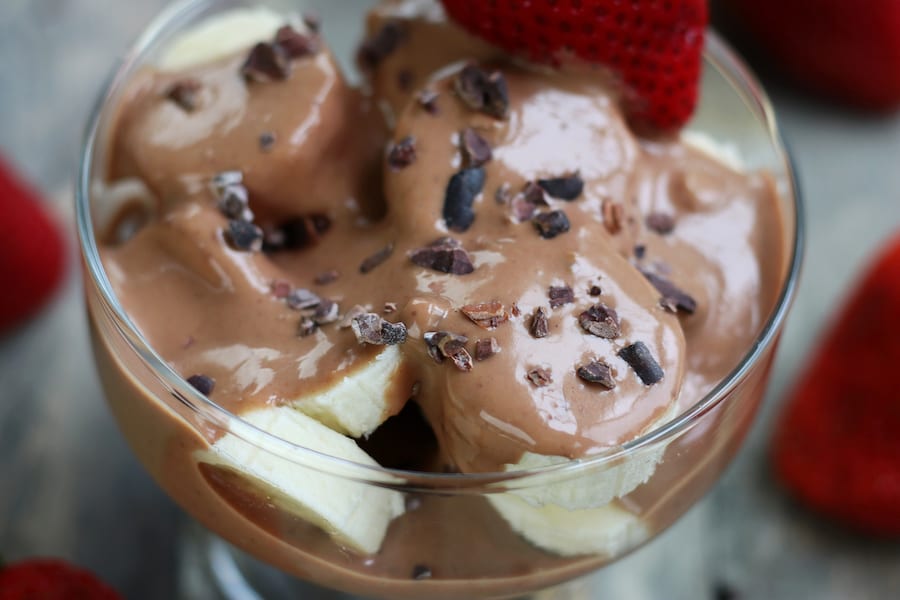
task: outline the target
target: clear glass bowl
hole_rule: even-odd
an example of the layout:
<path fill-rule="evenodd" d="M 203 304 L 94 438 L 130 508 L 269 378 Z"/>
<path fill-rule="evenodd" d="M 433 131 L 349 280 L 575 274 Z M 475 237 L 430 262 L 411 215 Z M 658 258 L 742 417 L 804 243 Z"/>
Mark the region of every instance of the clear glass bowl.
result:
<path fill-rule="evenodd" d="M 542 590 L 588 573 L 628 553 L 666 529 L 711 488 L 741 444 L 762 399 L 780 334 L 796 285 L 801 258 L 802 222 L 796 179 L 766 95 L 748 70 L 714 33 L 708 38 L 702 104 L 690 128 L 736 149 L 747 168 L 768 170 L 777 181 L 788 246 L 781 292 L 762 330 L 735 370 L 704 397 L 681 399 L 686 410 L 673 421 L 608 453 L 584 460 L 528 471 L 488 474 L 429 474 L 363 466 L 297 446 L 259 430 L 198 393 L 161 358 L 135 327 L 115 294 L 100 259 L 92 223 L 93 185 L 104 178 L 109 130 L 115 106 L 128 82 L 177 32 L 225 8 L 260 3 L 234 0 L 197 0 L 175 4 L 154 21 L 122 62 L 100 99 L 89 126 L 77 190 L 77 223 L 85 269 L 85 287 L 95 355 L 110 407 L 136 455 L 168 494 L 200 523 L 250 555 L 290 575 L 324 587 L 365 596 L 407 598 L 509 597 Z M 315 472 L 324 487 L 331 481 L 357 482 L 357 492 L 371 499 L 398 492 L 414 510 L 393 523 L 380 553 L 372 557 L 358 556 L 341 548 L 321 531 L 279 508 L 263 494 L 246 494 L 225 474 L 198 468 L 197 453 L 206 450 L 212 437 L 226 433 L 247 449 L 277 457 L 300 475 Z M 485 500 L 490 495 L 526 494 L 530 491 L 610 475 L 623 465 L 642 460 L 659 461 L 653 477 L 617 502 L 637 518 L 619 533 L 612 552 L 561 558 L 538 550 L 513 534 Z M 312 597 L 300 582 L 245 557 L 237 561 L 228 549 L 214 560 L 220 581 L 231 577 L 227 596 L 254 598 L 249 582 L 273 597 Z M 295 1 L 263 3 L 295 11 L 316 8 L 324 17 L 327 36 L 341 55 L 350 56 L 349 34 L 333 36 L 327 26 L 337 11 L 347 10 L 349 3 Z M 474 527 L 484 532 L 476 542 L 460 533 Z M 426 566 L 431 577 L 417 577 Z M 395 559 L 399 551 L 412 560 Z"/>

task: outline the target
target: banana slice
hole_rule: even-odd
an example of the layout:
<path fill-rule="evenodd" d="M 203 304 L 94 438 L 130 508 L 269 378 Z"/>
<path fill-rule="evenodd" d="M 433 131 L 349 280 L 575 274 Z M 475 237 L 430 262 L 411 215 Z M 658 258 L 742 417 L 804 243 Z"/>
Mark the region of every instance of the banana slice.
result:
<path fill-rule="evenodd" d="M 746 171 L 747 169 L 744 158 L 739 147 L 736 144 L 715 139 L 706 132 L 697 130 L 692 130 L 688 129 L 681 132 L 681 138 L 684 143 L 706 154 L 707 156 L 724 164 L 736 171 Z"/>
<path fill-rule="evenodd" d="M 539 548 L 563 556 L 573 556 L 589 554 L 597 554 L 614 557 L 645 541 L 649 536 L 647 529 L 637 517 L 621 508 L 611 505 L 581 510 L 570 510 L 551 504 L 540 507 L 533 506 L 518 496 L 508 492 L 488 496 L 489 501 L 499 513 L 517 533 Z"/>
<path fill-rule="evenodd" d="M 199 462 L 228 468 L 244 477 L 262 490 L 280 508 L 323 529 L 340 545 L 360 553 L 373 554 L 380 548 L 390 522 L 405 511 L 402 493 L 329 475 L 270 454 L 230 434 L 226 434 L 209 449 L 197 452 L 196 457 Z M 350 439 L 290 407 L 282 406 L 260 409 L 241 415 L 244 419 L 259 428 L 288 441 L 324 454 L 376 467 L 376 462 Z"/>
<path fill-rule="evenodd" d="M 666 446 L 661 445 L 652 449 L 635 455 L 614 466 L 600 472 L 589 471 L 580 477 L 546 486 L 541 486 L 509 492 L 517 495 L 526 502 L 536 508 L 548 505 L 554 505 L 572 511 L 602 507 L 617 498 L 629 493 L 647 481 L 654 473 L 657 465 L 662 459 Z M 505 471 L 527 470 L 571 461 L 567 457 L 542 455 L 526 452 L 518 463 L 506 465 Z M 648 431 L 661 426 L 676 416 L 678 412 L 677 403 L 673 403 L 665 415 L 650 426 Z"/>
<path fill-rule="evenodd" d="M 367 365 L 346 376 L 330 388 L 323 392 L 303 397 L 293 402 L 292 406 L 337 432 L 354 437 L 368 436 L 383 422 L 400 408 L 406 397 L 397 402 L 392 401 L 391 395 L 394 388 L 392 384 L 402 364 L 402 354 L 396 346 L 387 346 Z"/>
<path fill-rule="evenodd" d="M 90 205 L 95 229 L 101 238 L 116 243 L 122 243 L 131 238 L 141 225 L 155 215 L 158 209 L 158 202 L 153 194 L 142 180 L 135 178 L 128 178 L 108 183 L 97 181 L 92 187 L 92 194 L 97 200 Z"/>
<path fill-rule="evenodd" d="M 270 9 L 261 6 L 253 8 L 238 9 L 222 13 L 188 30 L 174 38 L 158 60 L 158 68 L 163 71 L 181 71 L 196 66 L 212 62 L 248 48 L 258 42 L 271 40 L 278 29 L 288 21 L 284 15 Z M 292 20 L 291 25 L 299 29 L 303 28 Z"/>

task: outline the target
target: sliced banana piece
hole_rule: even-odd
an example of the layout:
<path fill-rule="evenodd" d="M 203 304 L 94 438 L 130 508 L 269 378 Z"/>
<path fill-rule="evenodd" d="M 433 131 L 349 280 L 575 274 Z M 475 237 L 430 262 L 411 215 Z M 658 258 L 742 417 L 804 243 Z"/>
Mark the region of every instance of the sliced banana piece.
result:
<path fill-rule="evenodd" d="M 354 371 L 323 392 L 302 397 L 291 403 L 295 408 L 336 431 L 352 437 L 368 436 L 383 422 L 396 411 L 398 404 L 391 399 L 392 383 L 402 363 L 402 354 L 396 346 L 386 346 L 369 364 Z"/>
<path fill-rule="evenodd" d="M 373 554 L 380 548 L 390 522 L 405 511 L 402 493 L 322 473 L 268 453 L 230 434 L 226 434 L 209 449 L 197 452 L 196 457 L 199 462 L 227 468 L 241 475 L 258 487 L 280 508 L 323 529 L 340 545 L 360 553 Z M 241 416 L 256 427 L 285 440 L 321 453 L 363 464 L 377 466 L 376 462 L 350 439 L 289 406 L 261 408 Z"/>
<path fill-rule="evenodd" d="M 590 469 L 582 476 L 544 486 L 535 486 L 527 489 L 515 490 L 509 493 L 515 494 L 531 505 L 538 508 L 547 505 L 555 505 L 571 511 L 601 507 L 615 499 L 629 493 L 647 481 L 654 473 L 657 465 L 662 459 L 666 446 L 660 445 L 651 449 L 643 451 L 625 459 L 616 465 L 602 470 Z M 571 461 L 567 457 L 542 455 L 526 452 L 517 463 L 506 465 L 505 471 L 528 470 Z M 677 403 L 673 403 L 664 416 L 653 423 L 647 431 L 654 429 L 664 424 L 676 416 L 678 412 Z"/>
<path fill-rule="evenodd" d="M 717 140 L 706 132 L 697 130 L 692 130 L 688 129 L 681 132 L 681 138 L 684 143 L 704 153 L 711 158 L 724 164 L 736 171 L 746 171 L 746 161 L 742 155 L 739 147 L 734 143 Z"/>
<path fill-rule="evenodd" d="M 176 36 L 167 46 L 156 64 L 161 71 L 180 71 L 221 59 L 251 47 L 258 42 L 271 40 L 278 29 L 288 21 L 286 16 L 271 9 L 260 6 L 253 8 L 237 9 L 221 13 Z M 299 29 L 303 29 L 292 20 L 291 25 Z"/>
<path fill-rule="evenodd" d="M 597 554 L 614 557 L 645 541 L 649 536 L 646 526 L 634 515 L 621 508 L 611 505 L 581 510 L 570 510 L 551 504 L 540 507 L 533 506 L 517 495 L 508 493 L 488 495 L 489 501 L 499 513 L 517 533 L 539 548 L 563 556 L 573 556 L 589 554 Z"/>
<path fill-rule="evenodd" d="M 95 200 L 90 206 L 95 230 L 99 233 L 98 237 L 117 243 L 127 241 L 143 223 L 155 215 L 158 209 L 158 201 L 143 181 L 136 178 L 128 178 L 109 183 L 98 181 L 93 184 L 92 193 Z"/>

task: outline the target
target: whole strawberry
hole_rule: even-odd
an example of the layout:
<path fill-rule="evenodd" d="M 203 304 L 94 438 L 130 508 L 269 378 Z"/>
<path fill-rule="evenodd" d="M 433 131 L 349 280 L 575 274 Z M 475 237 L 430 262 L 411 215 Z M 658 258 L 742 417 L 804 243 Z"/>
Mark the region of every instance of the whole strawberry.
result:
<path fill-rule="evenodd" d="M 900 2 L 895 0 L 745 0 L 722 0 L 724 15 L 737 28 L 744 31 L 752 44 L 794 83 L 841 102 L 866 109 L 885 111 L 900 107 Z"/>
<path fill-rule="evenodd" d="M 900 364 L 900 237 L 899 233 L 863 279 L 860 287 L 839 314 L 793 393 L 774 437 L 774 464 L 778 477 L 797 498 L 821 514 L 837 519 L 859 530 L 879 536 L 900 536 L 900 392 L 897 375 Z"/>
<path fill-rule="evenodd" d="M 3 229 L 0 235 L 0 278 L 4 290 L 0 297 L 0 333 L 21 322 L 42 307 L 58 286 L 64 272 L 65 262 L 64 245 L 58 228 L 46 212 L 38 195 L 12 172 L 11 168 L 0 159 L 0 213 L 3 217 Z"/>
<path fill-rule="evenodd" d="M 90 573 L 55 559 L 33 559 L 0 568 L 0 600 L 121 600 L 121 596 Z"/>
<path fill-rule="evenodd" d="M 509 52 L 522 55 L 534 61 L 556 64 L 568 53 L 584 61 L 609 68 L 624 84 L 625 108 L 632 124 L 640 128 L 667 131 L 678 129 L 690 119 L 697 103 L 705 29 L 708 19 L 706 0 L 505 0 L 501 2 L 478 2 L 470 0 L 441 0 L 447 13 L 466 29 Z"/>

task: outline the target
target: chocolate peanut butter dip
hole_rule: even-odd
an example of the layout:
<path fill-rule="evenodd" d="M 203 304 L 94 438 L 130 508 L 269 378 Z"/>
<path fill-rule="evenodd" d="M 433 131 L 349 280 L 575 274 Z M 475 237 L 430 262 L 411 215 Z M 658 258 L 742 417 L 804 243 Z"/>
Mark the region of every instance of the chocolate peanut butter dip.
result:
<path fill-rule="evenodd" d="M 140 180 L 152 199 L 142 227 L 128 236 L 109 231 L 100 251 L 117 296 L 149 343 L 185 377 L 198 376 L 210 398 L 238 416 L 265 406 L 300 406 L 389 356 L 396 358 L 378 418 L 411 443 L 399 459 L 377 427 L 357 435 L 363 448 L 381 463 L 424 471 L 501 472 L 536 454 L 551 461 L 590 456 L 634 439 L 695 402 L 735 367 L 767 318 L 783 279 L 784 236 L 774 185 L 768 174 L 739 172 L 677 138 L 647 139 L 634 135 L 621 115 L 615 86 L 584 70 L 549 72 L 521 64 L 447 23 L 434 2 L 386 2 L 370 14 L 358 61 L 366 79 L 362 90 L 349 85 L 319 35 L 287 27 L 252 49 L 178 72 L 147 69 L 134 79 L 118 110 L 108 174 L 109 182 Z M 249 518 L 274 518 L 243 504 L 227 473 L 204 466 L 209 483 Z M 413 529 L 411 513 L 397 519 L 387 537 Z M 473 500 L 473 514 L 491 524 L 490 506 Z M 397 419 L 423 430 L 411 435 Z M 381 564 L 405 564 L 397 556 Z"/>

